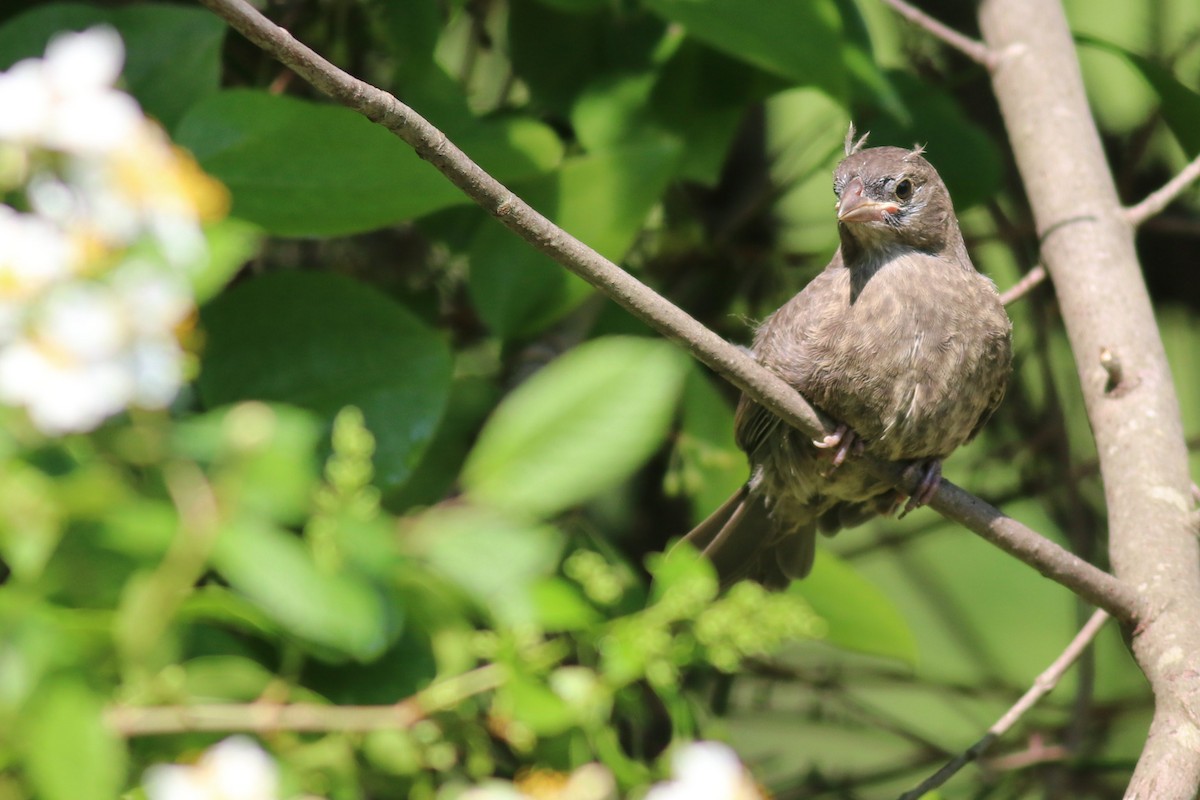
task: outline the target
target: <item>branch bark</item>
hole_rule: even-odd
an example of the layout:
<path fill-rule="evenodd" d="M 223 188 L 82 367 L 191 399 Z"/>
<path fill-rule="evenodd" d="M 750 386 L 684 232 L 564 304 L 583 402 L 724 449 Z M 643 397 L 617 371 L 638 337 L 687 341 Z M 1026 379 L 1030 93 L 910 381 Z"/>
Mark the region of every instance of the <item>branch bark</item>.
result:
<path fill-rule="evenodd" d="M 436 682 L 412 696 L 390 705 L 368 706 L 345 706 L 302 703 L 281 704 L 262 701 L 244 704 L 211 704 L 187 706 L 136 706 L 118 705 L 106 709 L 105 722 L 112 730 L 125 738 L 193 732 L 247 732 L 265 734 L 281 731 L 304 732 L 361 732 L 408 729 L 431 714 L 456 707 L 468 698 L 499 688 L 508 678 L 508 671 L 499 664 L 489 664 Z"/>
<path fill-rule="evenodd" d="M 235 29 L 303 77 L 322 92 L 392 131 L 466 194 L 524 240 L 600 290 L 644 322 L 688 349 L 693 355 L 778 416 L 812 438 L 822 438 L 836 429 L 788 384 L 583 243 L 566 233 L 485 172 L 425 119 L 391 95 L 340 70 L 242 0 L 200 0 Z M 1143 608 L 1131 588 L 944 479 L 930 507 L 978 534 L 1124 622 L 1139 620 Z M 916 477 L 903 474 L 903 466 L 874 461 L 871 468 L 882 478 L 911 493 Z"/>
<path fill-rule="evenodd" d="M 1061 7 L 1045 0 L 983 0 L 979 18 L 986 43 L 998 59 L 990 74 L 1040 234 L 1042 260 L 1053 280 L 1076 361 L 1087 410 L 1096 439 L 1108 510 L 1110 554 L 1116 575 L 1137 592 L 1152 613 L 1133 630 L 1132 649 L 1155 694 L 1156 708 L 1149 737 L 1125 797 L 1191 800 L 1200 785 L 1200 563 L 1200 555 L 1191 503 L 1186 450 L 1177 397 L 1134 248 L 1133 229 L 1119 200 L 1086 99 L 1071 34 Z M 1107 377 L 1116 363 L 1122 380 L 1114 387 Z M 1101 352 L 1107 353 L 1108 369 L 1101 362 Z"/>

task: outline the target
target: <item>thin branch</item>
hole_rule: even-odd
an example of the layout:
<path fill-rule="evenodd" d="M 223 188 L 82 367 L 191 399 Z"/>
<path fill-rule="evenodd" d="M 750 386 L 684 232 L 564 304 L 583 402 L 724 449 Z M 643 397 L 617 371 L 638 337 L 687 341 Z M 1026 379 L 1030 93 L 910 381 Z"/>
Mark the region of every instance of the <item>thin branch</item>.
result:
<path fill-rule="evenodd" d="M 995 60 L 991 52 L 984 43 L 961 34 L 938 20 L 903 0 L 881 0 L 887 5 L 911 23 L 921 28 L 933 36 L 977 63 L 990 70 Z"/>
<path fill-rule="evenodd" d="M 1003 305 L 1008 305 L 1023 297 L 1046 280 L 1047 274 L 1043 265 L 1037 264 L 1015 284 L 1001 294 L 1000 298 Z"/>
<path fill-rule="evenodd" d="M 1200 156 L 1197 156 L 1182 170 L 1162 187 L 1149 195 L 1140 202 L 1135 205 L 1125 209 L 1125 216 L 1129 223 L 1135 227 L 1139 226 L 1149 218 L 1159 213 L 1194 182 L 1200 178 Z"/>
<path fill-rule="evenodd" d="M 1066 762 L 1071 756 L 1071 749 L 1063 745 L 1047 745 L 1040 736 L 1034 736 L 1024 750 L 987 760 L 983 765 L 990 771 L 1017 771 L 1044 764 Z"/>
<path fill-rule="evenodd" d="M 612 298 L 634 316 L 685 347 L 695 356 L 773 413 L 811 438 L 821 438 L 834 432 L 837 427 L 817 412 L 787 383 L 614 264 L 548 220 L 474 163 L 437 128 L 391 95 L 340 70 L 266 18 L 244 0 L 200 0 L 242 34 L 292 69 L 322 92 L 394 132 L 466 194 L 524 240 Z M 1136 593 L 1128 586 L 945 480 L 929 506 L 962 524 L 1123 621 L 1132 622 L 1140 617 L 1141 604 Z M 917 476 L 904 473 L 903 465 L 863 459 L 875 475 L 912 494 Z"/>
<path fill-rule="evenodd" d="M 927 793 L 941 786 L 964 767 L 982 756 L 994 742 L 1008 732 L 1016 722 L 1042 698 L 1054 688 L 1068 668 L 1079 658 L 1109 618 L 1105 611 L 1097 610 L 1063 651 L 1047 669 L 1036 678 L 1032 686 L 996 723 L 991 726 L 983 737 L 963 753 L 952 760 L 914 789 L 902 795 L 898 800 L 917 800 Z"/>
<path fill-rule="evenodd" d="M 498 688 L 507 678 L 507 670 L 496 664 L 490 664 L 436 683 L 416 694 L 392 705 L 378 706 L 344 706 L 313 704 L 279 704 L 263 702 L 244 704 L 212 704 L 188 706 L 116 706 L 108 709 L 105 716 L 108 726 L 125 738 L 191 732 L 245 732 L 263 734 L 280 731 L 307 732 L 361 732 L 408 729 L 430 714 L 455 707 L 467 698 Z"/>
<path fill-rule="evenodd" d="M 281 704 L 261 703 L 239 704 L 210 704 L 190 706 L 115 707 L 108 710 L 106 720 L 109 727 L 125 738 L 193 732 L 222 733 L 240 732 L 266 734 L 282 731 L 301 732 L 366 732 L 391 729 L 398 730 L 409 729 L 426 715 L 406 701 L 388 706 L 344 706 L 313 704 Z"/>

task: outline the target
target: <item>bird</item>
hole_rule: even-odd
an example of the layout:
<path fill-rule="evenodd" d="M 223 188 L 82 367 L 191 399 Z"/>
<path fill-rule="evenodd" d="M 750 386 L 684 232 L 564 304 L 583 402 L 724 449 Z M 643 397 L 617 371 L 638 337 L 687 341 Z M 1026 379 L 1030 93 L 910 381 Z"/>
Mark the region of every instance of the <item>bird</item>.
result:
<path fill-rule="evenodd" d="M 834 172 L 839 247 L 827 267 L 757 328 L 750 351 L 759 363 L 788 383 L 816 408 L 839 423 L 834 433 L 814 442 L 743 394 L 735 411 L 735 439 L 751 463 L 748 482 L 684 538 L 714 563 L 722 588 L 746 578 L 778 590 L 809 574 L 814 564 L 817 532 L 829 535 L 899 509 L 905 495 L 873 475 L 859 456 L 902 462 L 919 471 L 920 480 L 903 513 L 931 501 L 941 481 L 941 461 L 976 436 L 1001 403 L 1011 371 L 1011 324 L 993 281 L 976 270 L 967 251 L 947 187 L 921 147 L 865 147 L 866 135 L 856 140 L 852 125 L 845 142 L 845 156 Z"/>

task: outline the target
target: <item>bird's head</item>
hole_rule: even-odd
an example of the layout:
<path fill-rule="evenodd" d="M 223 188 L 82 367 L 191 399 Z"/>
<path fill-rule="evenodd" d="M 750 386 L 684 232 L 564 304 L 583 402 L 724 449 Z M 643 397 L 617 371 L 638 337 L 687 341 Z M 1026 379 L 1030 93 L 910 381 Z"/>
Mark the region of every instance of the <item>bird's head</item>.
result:
<path fill-rule="evenodd" d="M 920 149 L 910 150 L 894 147 L 878 147 L 853 152 L 836 168 L 834 179 L 839 227 L 844 249 L 873 252 L 910 248 L 932 253 L 941 253 L 961 246 L 961 240 L 949 193 L 934 167 L 922 156 Z"/>

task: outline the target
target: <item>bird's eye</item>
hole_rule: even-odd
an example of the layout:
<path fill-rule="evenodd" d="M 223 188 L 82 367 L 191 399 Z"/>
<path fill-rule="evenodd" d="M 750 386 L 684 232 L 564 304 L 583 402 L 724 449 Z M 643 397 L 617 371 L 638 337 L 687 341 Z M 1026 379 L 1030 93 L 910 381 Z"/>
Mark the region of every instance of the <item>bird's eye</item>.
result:
<path fill-rule="evenodd" d="M 903 179 L 897 183 L 894 191 L 896 198 L 902 201 L 906 201 L 911 197 L 913 190 L 913 183 L 908 179 Z"/>

